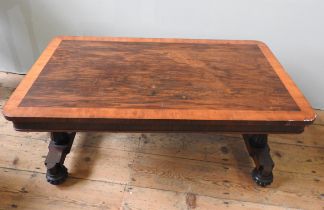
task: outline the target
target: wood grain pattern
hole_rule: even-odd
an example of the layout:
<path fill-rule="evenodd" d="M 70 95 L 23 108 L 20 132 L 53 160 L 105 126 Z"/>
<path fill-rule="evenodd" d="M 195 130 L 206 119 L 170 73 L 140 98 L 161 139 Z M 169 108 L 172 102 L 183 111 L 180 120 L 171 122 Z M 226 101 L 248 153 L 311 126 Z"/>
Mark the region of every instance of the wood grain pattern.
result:
<path fill-rule="evenodd" d="M 51 209 L 55 210 L 60 209 L 88 210 L 101 209 L 120 209 L 121 203 L 123 199 L 123 188 L 126 186 L 119 184 L 113 184 L 106 182 L 100 182 L 92 180 L 84 180 L 81 184 L 78 179 L 70 179 L 68 183 L 59 187 L 48 187 L 44 182 L 42 173 L 37 173 L 30 171 L 23 171 L 11 169 L 0 168 L 1 179 L 0 180 L 0 209 L 31 209 L 38 210 Z"/>
<path fill-rule="evenodd" d="M 322 209 L 324 201 L 320 198 L 324 188 L 322 184 L 322 177 L 316 176 L 304 176 L 300 174 L 290 173 L 275 171 L 276 179 L 271 187 L 262 189 L 257 188 L 250 184 L 250 169 L 244 168 L 233 167 L 229 165 L 223 165 L 206 162 L 188 160 L 186 159 L 178 159 L 176 160 L 172 157 L 159 156 L 144 154 L 139 154 L 135 159 L 132 169 L 133 170 L 131 185 L 144 188 L 155 188 L 169 191 L 184 192 L 190 192 L 206 196 L 215 197 L 220 197 L 224 199 L 229 197 L 238 200 L 261 202 L 269 205 L 270 200 L 277 205 L 282 206 L 295 207 L 303 209 Z M 291 184 L 298 181 L 298 187 Z"/>
<path fill-rule="evenodd" d="M 232 127 L 244 122 L 247 127 L 246 132 L 267 132 L 267 127 L 277 125 L 281 127 L 268 132 L 302 132 L 304 126 L 311 123 L 315 118 L 315 114 L 304 97 L 265 44 L 257 41 L 198 40 L 182 39 L 101 38 L 94 37 L 57 37 L 51 43 L 16 90 L 4 108 L 4 114 L 7 119 L 14 121 L 15 127 L 20 130 L 51 130 L 46 123 L 65 122 L 71 126 L 65 129 L 60 125 L 52 130 L 84 130 L 92 124 L 103 124 L 98 130 L 119 131 L 128 129 L 116 129 L 127 124 L 131 126 L 141 120 L 157 120 L 161 125 L 186 121 L 193 127 L 205 126 L 198 121 L 208 121 L 209 126 Z M 144 126 L 144 130 L 155 131 L 148 121 Z M 179 123 L 180 131 L 190 130 L 186 124 Z M 254 130 L 249 129 L 250 125 L 262 127 Z M 240 133 L 240 129 L 226 130 Z M 171 131 L 169 130 L 157 129 L 156 131 Z M 212 129 L 208 131 L 218 131 L 222 129 Z M 32 126 L 29 122 L 36 122 Z"/>
<path fill-rule="evenodd" d="M 162 209 L 169 210 L 206 210 L 219 209 L 242 210 L 261 210 L 259 209 L 268 210 L 287 210 L 287 208 L 278 206 L 256 203 L 225 199 L 219 199 L 207 196 L 196 195 L 191 193 L 182 193 L 170 191 L 152 189 L 148 188 L 132 187 L 128 187 L 127 189 L 129 193 L 126 193 L 125 196 L 124 205 L 127 206 L 125 209 L 138 209 L 145 210 L 143 209 L 152 210 Z M 188 198 L 188 195 L 190 195 L 194 198 L 192 202 Z M 293 210 L 293 208 L 289 208 L 289 210 Z M 156 200 L 157 202 L 153 202 Z"/>
<path fill-rule="evenodd" d="M 202 44 L 141 42 L 133 43 L 125 42 L 81 41 L 63 40 L 19 106 L 24 107 L 65 107 L 132 108 L 155 109 L 199 109 L 236 110 L 296 111 L 300 110 L 287 91 L 275 73 L 257 45 Z"/>

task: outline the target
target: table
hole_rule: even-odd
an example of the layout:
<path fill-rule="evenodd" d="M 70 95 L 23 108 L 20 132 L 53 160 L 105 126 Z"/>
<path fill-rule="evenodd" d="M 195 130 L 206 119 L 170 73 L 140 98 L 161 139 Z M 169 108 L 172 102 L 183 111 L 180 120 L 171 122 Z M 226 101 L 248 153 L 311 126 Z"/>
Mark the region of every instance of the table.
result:
<path fill-rule="evenodd" d="M 305 126 L 313 122 L 316 115 L 302 94 L 266 45 L 258 41 L 201 40 L 183 39 L 118 38 L 114 37 L 74 37 L 60 36 L 53 39 L 11 96 L 4 108 L 3 113 L 7 120 L 11 120 L 17 131 L 38 131 L 51 132 L 49 151 L 45 162 L 47 169 L 46 178 L 52 184 L 60 184 L 69 176 L 63 161 L 71 148 L 76 132 L 81 131 L 138 132 L 221 132 L 242 134 L 247 149 L 255 164 L 255 168 L 252 172 L 252 179 L 262 187 L 272 183 L 274 163 L 270 155 L 267 139 L 269 133 L 302 133 Z"/>

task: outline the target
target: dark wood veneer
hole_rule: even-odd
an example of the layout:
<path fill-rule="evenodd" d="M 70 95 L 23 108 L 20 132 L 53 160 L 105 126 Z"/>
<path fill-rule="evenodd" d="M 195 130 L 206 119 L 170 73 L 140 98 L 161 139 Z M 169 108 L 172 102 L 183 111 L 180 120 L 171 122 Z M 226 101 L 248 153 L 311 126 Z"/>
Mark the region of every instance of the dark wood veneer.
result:
<path fill-rule="evenodd" d="M 167 109 L 202 109 L 235 110 L 296 111 L 300 110 L 262 53 L 257 44 L 240 44 L 236 45 L 226 44 L 209 44 L 140 42 L 80 41 L 66 40 L 61 43 L 32 86 L 20 104 L 19 107 L 76 107 L 105 108 L 109 107 L 120 108 Z"/>

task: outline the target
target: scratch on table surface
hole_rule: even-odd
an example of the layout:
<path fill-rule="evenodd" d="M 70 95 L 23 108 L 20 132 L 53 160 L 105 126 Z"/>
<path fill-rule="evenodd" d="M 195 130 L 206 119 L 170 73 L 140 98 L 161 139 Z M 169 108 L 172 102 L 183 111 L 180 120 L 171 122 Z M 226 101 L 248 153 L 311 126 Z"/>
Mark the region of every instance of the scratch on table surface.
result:
<path fill-rule="evenodd" d="M 192 193 L 187 193 L 186 198 L 186 203 L 189 209 L 193 209 L 196 208 L 196 195 Z"/>

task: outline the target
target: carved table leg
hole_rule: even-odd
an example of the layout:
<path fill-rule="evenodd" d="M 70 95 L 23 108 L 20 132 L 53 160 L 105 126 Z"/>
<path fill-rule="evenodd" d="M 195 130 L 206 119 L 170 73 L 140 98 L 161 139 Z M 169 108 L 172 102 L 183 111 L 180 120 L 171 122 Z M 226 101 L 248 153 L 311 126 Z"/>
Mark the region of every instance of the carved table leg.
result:
<path fill-rule="evenodd" d="M 255 168 L 252 172 L 252 177 L 255 182 L 259 185 L 263 187 L 264 187 L 271 184 L 273 180 L 273 175 L 272 171 L 274 167 L 274 163 L 270 155 L 270 149 L 267 142 L 267 134 L 244 134 L 243 137 L 249 154 L 253 159 L 256 167 Z"/>
<path fill-rule="evenodd" d="M 51 140 L 49 146 L 48 145 L 49 151 L 45 161 L 45 166 L 46 164 L 47 170 L 46 177 L 48 182 L 54 185 L 56 185 L 60 184 L 64 182 L 68 175 L 67 169 L 64 165 L 63 166 L 66 155 L 70 152 L 73 142 L 74 138 L 76 134 L 75 132 L 70 133 L 62 132 L 52 132 L 50 138 L 51 136 Z"/>

